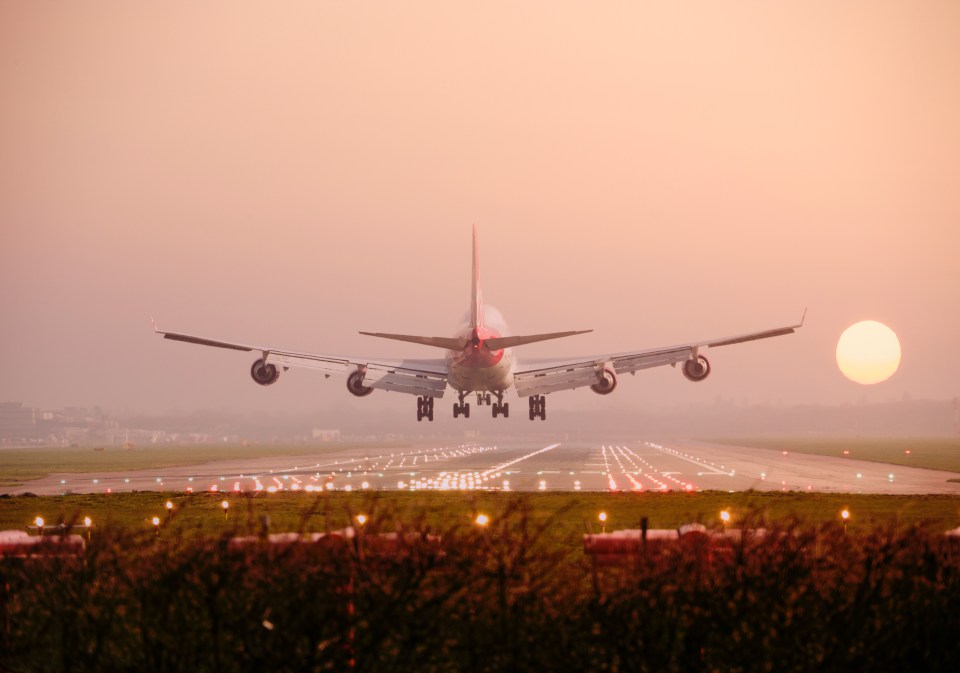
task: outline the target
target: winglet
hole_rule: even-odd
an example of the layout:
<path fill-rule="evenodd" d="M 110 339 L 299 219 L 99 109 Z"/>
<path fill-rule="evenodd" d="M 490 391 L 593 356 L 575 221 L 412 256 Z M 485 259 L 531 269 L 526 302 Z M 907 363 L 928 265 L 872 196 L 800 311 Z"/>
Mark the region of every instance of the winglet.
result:
<path fill-rule="evenodd" d="M 798 327 L 802 327 L 804 323 L 808 308 L 806 307 L 805 307 L 800 323 Z"/>
<path fill-rule="evenodd" d="M 151 321 L 153 329 L 155 333 L 161 333 L 153 316 L 151 316 Z"/>

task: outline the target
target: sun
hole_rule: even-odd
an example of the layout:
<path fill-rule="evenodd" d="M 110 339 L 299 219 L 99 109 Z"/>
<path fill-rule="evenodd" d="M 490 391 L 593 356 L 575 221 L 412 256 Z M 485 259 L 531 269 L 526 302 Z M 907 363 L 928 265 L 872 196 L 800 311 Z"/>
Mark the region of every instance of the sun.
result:
<path fill-rule="evenodd" d="M 866 385 L 879 383 L 889 378 L 897 371 L 901 358 L 901 350 L 900 343 L 895 333 L 887 326 L 877 321 L 867 320 L 852 325 L 843 332 L 837 344 L 836 355 L 837 364 L 842 373 L 852 381 Z"/>

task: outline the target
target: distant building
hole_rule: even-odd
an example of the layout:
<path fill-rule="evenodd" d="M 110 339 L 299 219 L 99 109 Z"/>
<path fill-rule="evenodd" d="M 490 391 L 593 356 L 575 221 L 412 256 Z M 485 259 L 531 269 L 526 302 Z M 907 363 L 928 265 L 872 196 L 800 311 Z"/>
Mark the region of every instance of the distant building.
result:
<path fill-rule="evenodd" d="M 2 402 L 0 406 L 0 444 L 8 444 L 33 443 L 42 438 L 44 431 L 38 425 L 39 409 L 24 407 L 20 402 Z"/>
<path fill-rule="evenodd" d="M 338 429 L 324 429 L 314 428 L 312 431 L 312 439 L 327 442 L 340 441 L 341 435 L 341 431 Z"/>

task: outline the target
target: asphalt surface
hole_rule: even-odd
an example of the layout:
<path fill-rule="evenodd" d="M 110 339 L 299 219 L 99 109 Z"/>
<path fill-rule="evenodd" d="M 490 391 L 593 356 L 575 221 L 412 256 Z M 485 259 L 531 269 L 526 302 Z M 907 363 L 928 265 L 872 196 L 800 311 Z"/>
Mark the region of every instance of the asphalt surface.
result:
<path fill-rule="evenodd" d="M 13 493 L 31 492 L 38 494 L 118 492 L 136 490 L 180 491 L 227 490 L 429 490 L 594 491 L 761 490 L 901 494 L 960 493 L 959 474 L 842 458 L 800 454 L 764 449 L 711 444 L 687 440 L 634 440 L 615 442 L 515 442 L 500 444 L 428 445 L 403 451 L 322 448 L 313 456 L 219 461 L 192 466 L 134 471 L 123 473 L 55 474 L 6 491 Z"/>

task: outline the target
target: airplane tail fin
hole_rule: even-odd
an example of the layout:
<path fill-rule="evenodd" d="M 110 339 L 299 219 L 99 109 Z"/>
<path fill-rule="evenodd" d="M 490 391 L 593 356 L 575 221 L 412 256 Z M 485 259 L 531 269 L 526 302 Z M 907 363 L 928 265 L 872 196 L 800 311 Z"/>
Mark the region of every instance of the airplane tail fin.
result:
<path fill-rule="evenodd" d="M 473 332 L 474 346 L 479 345 L 477 328 L 484 327 L 483 305 L 479 279 L 479 259 L 477 226 L 473 225 L 472 258 L 472 287 L 470 315 L 470 327 Z M 470 343 L 469 339 L 365 332 L 359 334 L 443 348 L 456 351 L 462 350 Z M 494 351 L 521 345 L 586 333 L 593 330 L 571 331 L 521 336 L 512 336 L 488 338 L 483 341 L 487 348 Z"/>
<path fill-rule="evenodd" d="M 478 237 L 476 224 L 473 224 L 472 262 L 472 286 L 471 291 L 470 328 L 483 327 L 483 312 L 482 297 L 479 278 L 479 262 Z"/>

